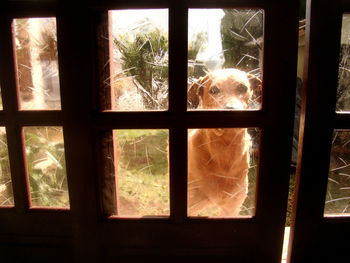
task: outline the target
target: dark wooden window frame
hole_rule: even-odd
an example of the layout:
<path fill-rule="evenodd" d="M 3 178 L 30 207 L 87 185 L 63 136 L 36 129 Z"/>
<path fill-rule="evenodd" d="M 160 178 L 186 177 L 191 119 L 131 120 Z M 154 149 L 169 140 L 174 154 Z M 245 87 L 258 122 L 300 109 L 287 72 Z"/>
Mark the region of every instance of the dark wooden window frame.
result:
<path fill-rule="evenodd" d="M 306 45 L 303 82 L 303 103 L 301 113 L 299 155 L 296 182 L 296 190 L 293 207 L 293 215 L 289 248 L 289 262 L 344 262 L 349 261 L 348 246 L 350 242 L 350 216 L 344 216 L 325 217 L 324 212 L 330 160 L 330 155 L 332 144 L 332 134 L 335 129 L 350 129 L 350 113 L 335 113 L 338 78 L 339 61 L 342 21 L 343 13 L 350 13 L 350 2 L 339 0 L 322 2 L 314 0 L 309 0 L 307 6 Z M 324 32 L 328 32 L 325 38 Z"/>
<path fill-rule="evenodd" d="M 58 2 L 47 3 L 6 1 L 1 8 L 0 24 L 2 57 L 0 72 L 4 109 L 0 114 L 0 125 L 6 127 L 16 207 L 0 209 L 1 238 L 10 252 L 29 245 L 38 247 L 38 251 L 47 252 L 56 247 L 61 249 L 61 257 L 75 255 L 80 261 L 97 262 L 101 259 L 159 259 L 170 256 L 182 258 L 192 257 L 207 260 L 231 260 L 257 262 L 262 258 L 267 262 L 279 262 L 281 257 L 288 189 L 295 93 L 298 28 L 298 7 L 296 2 L 288 3 L 269 0 L 207 1 L 127 1 L 122 0 L 63 5 Z M 262 8 L 265 12 L 263 78 L 263 105 L 260 111 L 234 112 L 190 112 L 186 111 L 187 63 L 187 20 L 188 8 L 215 8 Z M 98 101 L 99 71 L 96 39 L 97 25 L 102 14 L 112 9 L 125 8 L 169 8 L 169 110 L 165 112 L 120 113 L 98 111 Z M 186 217 L 187 169 L 187 128 L 256 127 L 261 130 L 256 209 L 256 216 L 248 219 L 195 219 Z M 110 219 L 104 216 L 99 187 L 98 144 L 97 135 L 99 131 L 120 128 L 158 128 L 169 129 L 170 173 L 170 218 L 124 219 Z M 62 111 L 18 111 L 11 29 L 11 22 L 14 17 L 37 17 L 55 16 L 57 20 L 60 83 Z M 22 126 L 63 126 L 70 201 L 70 210 L 44 209 L 29 209 L 28 190 L 23 153 Z"/>

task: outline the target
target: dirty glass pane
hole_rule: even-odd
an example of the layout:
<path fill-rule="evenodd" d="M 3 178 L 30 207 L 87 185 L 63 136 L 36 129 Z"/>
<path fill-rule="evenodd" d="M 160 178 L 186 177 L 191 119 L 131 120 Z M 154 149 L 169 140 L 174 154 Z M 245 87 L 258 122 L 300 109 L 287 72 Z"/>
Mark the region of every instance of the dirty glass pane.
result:
<path fill-rule="evenodd" d="M 324 212 L 324 216 L 332 216 L 345 215 L 350 216 L 350 143 L 350 130 L 335 130 L 333 133 L 333 137 L 331 154 L 330 159 L 330 168 L 329 173 L 326 200 Z"/>
<path fill-rule="evenodd" d="M 137 130 L 113 130 L 109 142 L 103 141 L 104 145 L 113 144 L 113 147 L 109 147 L 109 150 L 103 152 L 104 158 L 104 169 L 105 177 L 113 178 L 104 183 L 104 196 L 108 190 L 111 190 L 106 200 L 110 203 L 115 198 L 111 214 L 116 216 L 127 217 L 160 216 L 169 216 L 169 186 L 168 163 L 168 139 L 169 135 L 168 130 L 139 129 Z M 109 160 L 113 162 L 113 166 L 108 164 Z"/>
<path fill-rule="evenodd" d="M 56 27 L 56 19 L 51 17 L 49 18 L 36 18 L 14 19 L 13 22 L 17 70 L 18 85 L 20 104 L 20 110 L 57 110 L 61 109 L 59 81 L 58 66 L 57 38 Z"/>
<path fill-rule="evenodd" d="M 109 41 L 112 52 L 112 58 L 110 58 L 110 76 L 106 76 L 109 87 L 111 104 L 105 103 L 101 106 L 104 110 L 123 111 L 135 111 L 168 110 L 168 9 L 141 9 L 139 10 L 117 10 L 109 12 L 111 24 L 109 34 L 113 36 Z"/>
<path fill-rule="evenodd" d="M 63 131 L 62 127 L 57 127 L 51 126 L 49 127 L 27 127 L 23 128 L 25 141 L 26 162 L 30 185 L 31 206 L 50 207 L 56 207 L 69 208 L 69 201 L 67 180 L 65 160 L 63 135 Z"/>
<path fill-rule="evenodd" d="M 2 95 L 1 90 L 1 85 L 0 87 L 0 110 L 3 110 Z"/>
<path fill-rule="evenodd" d="M 188 216 L 216 217 L 232 217 L 253 216 L 255 213 L 255 198 L 257 174 L 258 153 L 259 141 L 259 129 L 253 128 L 218 128 L 214 129 L 190 129 L 188 132 Z"/>
<path fill-rule="evenodd" d="M 0 127 L 0 206 L 10 206 L 14 205 L 13 193 L 12 186 L 12 182 L 11 180 L 10 169 L 8 151 L 6 134 L 5 127 Z"/>
<path fill-rule="evenodd" d="M 337 95 L 336 112 L 345 112 L 350 111 L 350 55 L 349 57 L 350 51 L 350 14 L 343 14 L 342 28 L 341 33 L 341 37 L 340 56 L 339 61 L 338 84 Z"/>
<path fill-rule="evenodd" d="M 190 110 L 200 109 L 233 110 L 238 110 L 261 109 L 262 81 L 263 34 L 264 14 L 264 10 L 258 9 L 189 9 L 188 40 L 188 108 Z"/>

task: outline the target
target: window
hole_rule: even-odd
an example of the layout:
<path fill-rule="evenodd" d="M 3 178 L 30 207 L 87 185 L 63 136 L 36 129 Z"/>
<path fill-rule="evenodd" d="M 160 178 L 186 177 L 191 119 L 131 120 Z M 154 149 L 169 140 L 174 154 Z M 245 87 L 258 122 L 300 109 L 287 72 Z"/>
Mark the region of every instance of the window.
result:
<path fill-rule="evenodd" d="M 260 9 L 192 9 L 188 10 L 188 84 L 187 109 L 192 111 L 201 110 L 256 110 L 261 108 L 263 48 L 264 10 Z M 255 199 L 260 133 L 259 128 L 240 129 L 236 128 L 224 128 L 218 127 L 218 129 L 188 129 L 188 216 L 253 216 L 255 212 Z M 227 169 L 221 169 L 225 164 L 224 160 L 220 159 L 221 151 L 225 151 L 225 158 L 237 158 L 233 148 L 239 145 L 235 137 L 242 132 L 246 133 L 246 139 L 251 142 L 247 145 L 249 154 L 247 167 L 248 171 L 243 171 L 241 165 L 232 165 Z M 194 141 L 203 135 L 209 136 L 209 140 L 196 145 Z M 221 145 L 215 152 L 215 144 L 220 142 L 232 146 L 226 147 Z M 199 162 L 194 161 L 199 154 L 203 159 Z M 205 193 L 210 200 L 209 204 L 205 197 L 199 197 Z M 248 180 L 241 178 L 241 174 L 247 174 Z M 233 187 L 220 187 L 221 183 Z M 197 175 L 205 172 L 206 177 Z M 248 83 L 242 80 L 246 75 Z M 220 136 L 210 136 L 219 132 Z M 209 157 L 202 157 L 205 152 Z M 198 164 L 202 168 L 197 168 Z"/>
<path fill-rule="evenodd" d="M 114 206 L 110 212 L 112 216 L 125 217 L 164 216 L 169 216 L 169 194 L 168 149 L 169 132 L 165 129 L 122 129 L 106 132 L 102 138 L 102 144 L 107 146 L 103 147 L 103 171 L 105 174 L 102 189 L 106 198 L 105 203 L 111 203 L 111 198 Z"/>
<path fill-rule="evenodd" d="M 55 14 L 51 13 L 41 14 L 16 14 L 10 11 L 7 18 L 1 15 L 1 31 L 3 38 L 8 41 L 1 41 L 1 93 L 2 97 L 1 126 L 2 133 L 1 162 L 2 171 L 1 176 L 1 220 L 11 219 L 6 225 L 7 233 L 14 233 L 16 227 L 22 235 L 31 235 L 42 232 L 46 235 L 67 237 L 71 234 L 69 203 L 62 126 L 64 131 L 60 99 L 60 90 L 58 72 L 56 21 Z M 3 199 L 6 194 L 6 201 Z"/>
<path fill-rule="evenodd" d="M 188 110 L 255 110 L 261 108 L 263 35 L 264 13 L 262 9 L 189 9 L 188 76 L 188 85 L 183 87 L 187 92 Z M 113 10 L 108 12 L 108 30 L 99 32 L 99 47 L 104 53 L 103 58 L 110 56 L 109 71 L 102 73 L 100 92 L 102 98 L 100 107 L 105 111 L 123 112 L 164 111 L 168 106 L 168 52 L 168 9 L 140 9 L 138 10 Z M 167 151 L 168 140 L 164 136 L 162 130 L 132 130 L 126 129 L 110 131 L 102 144 L 107 145 L 103 157 L 103 172 L 106 178 L 102 183 L 102 192 L 108 197 L 104 202 L 110 203 L 110 195 L 105 191 L 111 191 L 114 209 L 110 212 L 119 216 L 142 214 L 148 216 L 156 211 L 169 211 L 168 175 L 167 154 L 162 156 L 152 155 L 152 146 L 146 142 L 151 141 L 159 153 Z M 237 199 L 247 199 L 244 208 L 237 207 L 237 212 L 225 212 L 225 214 L 237 214 L 240 209 L 242 215 L 255 215 L 255 195 L 259 146 L 259 128 L 239 129 L 220 129 L 228 133 L 228 143 L 232 143 L 231 153 L 237 143 L 234 137 L 241 131 L 246 130 L 247 147 L 247 153 L 251 152 L 244 174 L 249 174 L 248 185 L 245 177 L 226 184 L 237 184 L 236 187 L 224 189 L 224 198 L 227 207 Z M 213 189 L 218 182 L 233 176 L 236 165 L 231 167 L 227 175 L 215 170 L 213 180 L 207 179 L 202 183 L 192 173 L 194 163 L 188 162 L 188 216 L 220 216 L 226 208 L 217 206 L 211 200 L 200 212 L 198 203 L 206 202 L 198 199 L 197 189 L 210 182 Z M 217 82 L 215 87 L 221 87 L 221 94 L 210 94 L 211 104 L 206 105 L 204 96 L 196 98 L 202 105 L 195 105 L 196 88 L 197 82 L 206 81 L 208 76 Z M 194 134 L 205 133 L 216 129 L 188 129 L 189 142 Z M 211 167 L 216 163 L 214 155 L 200 165 Z M 190 144 L 188 150 L 188 159 L 193 160 Z M 224 87 L 238 86 L 234 93 Z M 151 184 L 159 185 L 159 191 L 151 188 Z M 158 174 L 164 178 L 160 181 L 153 177 Z M 110 181 L 111 174 L 115 177 L 115 182 Z M 213 104 L 213 102 L 227 103 L 225 105 Z M 163 168 L 157 162 L 164 162 Z M 248 198 L 244 198 L 246 194 L 249 188 Z M 221 38 L 220 31 L 225 32 Z M 242 56 L 231 56 L 238 53 Z M 231 70 L 234 66 L 240 69 Z M 237 43 L 236 37 L 241 37 Z M 133 147 L 127 147 L 131 142 Z M 240 178 L 241 172 L 236 172 Z M 101 65 L 107 63 L 102 60 Z M 213 197 L 219 193 L 212 193 Z M 219 29 L 222 23 L 223 29 Z"/>
<path fill-rule="evenodd" d="M 39 115 L 44 114 L 44 110 L 57 110 L 61 109 L 58 70 L 56 20 L 53 16 L 49 18 L 35 18 L 13 19 L 12 24 L 13 33 L 12 38 L 15 44 L 16 72 L 16 81 L 19 100 L 19 110 L 38 110 Z M 18 132 L 23 133 L 21 143 L 25 153 L 24 164 L 26 176 L 26 188 L 30 189 L 28 194 L 30 200 L 28 203 L 30 207 L 62 207 L 69 208 L 69 201 L 65 168 L 65 162 L 63 136 L 62 127 L 50 126 L 36 126 L 34 118 L 29 115 L 25 118 L 30 122 L 25 126 L 19 127 Z M 43 117 L 43 119 L 51 120 L 55 121 L 53 117 Z M 16 108 L 16 114 L 20 113 Z"/>
<path fill-rule="evenodd" d="M 57 110 L 61 109 L 60 98 L 58 67 L 57 40 L 56 25 L 56 19 L 52 18 L 36 18 L 14 19 L 13 22 L 14 37 L 16 44 L 17 81 L 20 101 L 20 109 L 25 110 Z"/>
<path fill-rule="evenodd" d="M 299 164 L 296 185 L 297 196 L 294 203 L 294 217 L 291 229 L 294 229 L 290 246 L 290 262 L 297 262 L 310 259 L 318 261 L 330 260 L 339 262 L 348 260 L 348 254 L 343 252 L 344 245 L 342 237 L 348 233 L 349 217 L 347 209 L 348 203 L 348 185 L 347 176 L 348 156 L 347 158 L 349 121 L 348 110 L 348 77 L 347 73 L 348 63 L 347 59 L 348 45 L 348 20 L 349 4 L 338 1 L 322 5 L 311 0 L 308 5 L 307 20 L 309 24 L 307 28 L 307 51 L 308 57 L 304 69 L 304 94 L 303 117 L 301 123 L 302 130 L 300 138 L 303 142 L 300 148 Z M 327 27 L 327 32 L 333 32 L 323 41 L 322 33 L 316 29 Z M 333 17 L 331 21 L 320 18 L 325 14 Z M 325 69 L 319 62 L 322 56 L 322 61 L 328 61 Z M 318 81 L 319 77 L 327 75 L 322 81 Z M 326 49 L 327 55 L 323 54 Z"/>
<path fill-rule="evenodd" d="M 69 208 L 69 202 L 67 182 L 67 178 L 65 168 L 65 162 L 63 136 L 62 127 L 48 126 L 24 127 L 23 130 L 25 142 L 25 158 L 30 187 L 31 206 L 48 207 L 60 207 Z"/>
<path fill-rule="evenodd" d="M 190 253 L 213 255 L 210 251 L 204 252 L 203 247 L 226 247 L 221 257 L 237 256 L 255 261 L 255 257 L 237 249 L 242 243 L 251 248 L 261 245 L 260 241 L 247 238 L 247 234 L 264 239 L 284 229 L 284 224 L 274 224 L 272 218 L 278 219 L 285 209 L 287 200 L 281 197 L 288 192 L 288 173 L 283 176 L 275 176 L 288 171 L 289 155 L 288 131 L 292 126 L 293 101 L 277 100 L 279 96 L 294 98 L 294 74 L 278 74 L 267 66 L 280 56 L 294 63 L 295 54 L 275 51 L 279 48 L 269 27 L 274 19 L 287 19 L 276 14 L 269 16 L 265 6 L 244 9 L 233 4 L 226 8 L 195 6 L 163 6 L 159 9 L 110 8 L 98 13 L 98 23 L 96 28 L 98 67 L 98 96 L 95 100 L 96 110 L 93 127 L 100 150 L 96 154 L 100 162 L 98 167 L 99 175 L 100 206 L 105 222 L 101 231 L 107 245 L 119 247 L 132 246 L 135 252 L 146 246 L 150 253 L 156 253 L 156 247 L 168 246 L 175 249 L 193 248 Z M 251 149 L 253 161 L 245 161 L 247 170 L 251 170 L 248 183 L 249 197 L 246 204 L 239 204 L 242 214 L 230 209 L 226 215 L 224 206 L 208 206 L 198 212 L 193 212 L 194 198 L 201 195 L 191 191 L 201 186 L 190 184 L 197 179 L 191 177 L 192 165 L 191 137 L 193 132 L 204 132 L 215 134 L 223 132 L 240 132 L 254 138 Z M 169 202 L 169 212 L 155 212 L 151 210 L 164 207 L 158 201 L 159 191 L 146 189 L 147 181 L 154 176 L 155 161 L 150 154 L 151 148 L 146 142 L 162 135 L 167 130 L 168 148 Z M 213 97 L 222 91 L 223 82 L 219 77 L 229 73 L 238 75 L 232 83 L 242 91 L 236 96 L 244 98 L 248 92 L 252 97 L 239 104 L 223 106 L 205 107 L 204 97 L 200 97 L 197 105 L 191 95 L 200 95 L 194 86 L 204 89 L 206 74 L 211 83 L 208 89 L 213 103 L 222 104 L 223 97 Z M 221 192 L 233 201 L 246 190 L 245 181 L 239 181 L 236 190 Z M 226 21 L 227 43 L 220 48 L 221 36 L 220 20 L 225 17 Z M 224 70 L 219 74 L 213 72 L 223 66 L 225 59 L 229 61 L 226 68 L 239 67 L 239 71 Z M 243 54 L 239 57 L 230 57 L 236 47 L 237 37 Z M 284 82 L 287 75 L 293 79 L 282 91 L 277 83 Z M 142 210 L 142 204 L 151 193 L 154 203 L 146 202 L 146 210 Z M 276 255 L 282 251 L 282 243 L 277 244 L 271 254 Z M 213 235 L 210 241 L 202 242 L 201 236 Z M 110 249 L 106 247 L 105 252 L 112 258 L 117 258 Z M 291 38 L 290 49 L 296 51 L 295 39 Z M 157 19 L 163 19 L 160 28 L 154 28 Z M 232 22 L 236 16 L 240 16 L 240 26 Z M 153 141 L 152 146 L 161 150 L 160 142 Z M 297 27 L 291 23 L 287 23 L 291 31 Z M 158 236 L 149 243 L 152 232 Z M 128 24 L 128 31 L 121 29 L 124 23 Z M 162 189 L 168 189 L 167 182 L 163 181 Z M 200 28 L 194 29 L 194 22 L 201 24 Z M 156 18 L 152 16 L 156 12 L 163 13 Z M 173 228 L 174 224 L 180 225 L 178 231 Z M 128 20 L 119 20 L 123 16 L 127 16 Z M 213 184 L 208 188 L 214 188 L 219 184 Z M 127 165 L 124 156 L 129 156 Z M 211 162 L 211 157 L 202 164 Z M 248 28 L 250 20 L 254 26 Z M 218 178 L 225 178 L 220 174 L 216 174 Z M 219 192 L 214 190 L 214 197 Z"/>
<path fill-rule="evenodd" d="M 0 92 L 0 110 L 4 109 L 3 108 L 2 101 L 2 97 Z M 1 88 L 0 91 L 1 93 Z"/>
<path fill-rule="evenodd" d="M 348 163 L 349 161 L 347 152 L 348 148 L 349 134 L 347 130 L 339 129 L 334 129 L 333 131 L 332 144 L 327 190 L 326 202 L 324 212 L 324 216 L 348 216 L 349 212 L 348 210 L 349 200 L 348 192 L 349 187 L 348 176 Z M 349 30 L 350 26 L 349 21 L 350 16 L 345 12 L 342 17 L 341 35 L 340 42 L 339 66 L 338 73 L 338 81 L 337 94 L 336 111 L 339 115 L 344 117 L 348 112 L 348 102 L 349 98 L 348 93 L 348 86 L 347 82 L 349 81 L 348 68 L 349 38 Z"/>
<path fill-rule="evenodd" d="M 103 87 L 101 94 L 102 94 L 101 107 L 104 110 L 121 111 L 135 111 L 168 110 L 168 47 L 169 43 L 168 36 L 168 9 L 150 9 L 146 10 L 140 9 L 138 10 L 113 10 L 108 12 L 109 18 L 109 30 L 106 35 L 102 33 L 99 37 L 101 41 L 106 38 L 110 40 L 106 48 L 111 48 L 110 73 L 103 82 L 111 87 Z M 111 90 L 110 94 L 110 98 L 105 98 L 104 90 Z"/>
<path fill-rule="evenodd" d="M 0 193 L 0 205 L 3 206 L 13 206 L 14 204 L 13 195 L 12 182 L 10 174 L 9 160 L 8 153 L 7 141 L 5 128 L 1 126 L 0 131 L 1 136 L 0 143 L 1 143 L 0 152 L 1 157 L 0 158 L 1 161 L 0 166 L 1 170 L 0 179 L 0 188 L 1 186 Z"/>
<path fill-rule="evenodd" d="M 347 169 L 348 165 L 347 148 L 348 135 L 348 131 L 344 130 L 334 130 L 333 135 L 332 144 L 332 148 L 330 160 L 330 168 L 328 181 L 327 188 L 327 193 L 325 209 L 325 216 L 334 215 L 348 215 L 348 200 L 349 200 L 347 192 L 349 188 L 349 184 L 347 180 L 348 176 Z"/>
<path fill-rule="evenodd" d="M 348 51 L 349 43 L 349 22 L 350 16 L 348 13 L 344 13 L 342 18 L 342 22 L 341 33 L 339 66 L 338 79 L 337 97 L 336 112 L 348 112 L 349 108 L 348 103 L 349 98 L 348 91 L 348 87 L 347 82 L 349 78 L 347 68 L 348 70 L 348 63 L 349 63 L 347 58 L 349 50 Z"/>
<path fill-rule="evenodd" d="M 266 262 L 280 262 L 287 203 L 296 81 L 298 15 L 297 2 L 286 3 L 267 0 L 257 1 L 183 1 L 179 3 L 165 1 L 133 2 L 122 0 L 85 3 L 69 6 L 53 1 L 6 1 L 0 14 L 1 50 L 0 76 L 2 101 L 0 111 L 0 223 L 3 227 L 0 234 L 5 244 L 5 259 L 29 258 L 66 260 L 75 256 L 82 261 L 101 261 L 102 254 L 105 260 L 146 261 L 174 258 L 213 261 L 259 262 L 263 257 Z M 300 136 L 300 148 L 291 232 L 289 262 L 298 262 L 315 256 L 320 262 L 325 258 L 346 260 L 349 227 L 348 204 L 347 153 L 349 122 L 347 103 L 347 22 L 350 5 L 337 0 L 324 4 L 309 0 L 306 33 L 303 106 Z M 220 180 L 234 180 L 220 171 L 213 173 L 213 183 L 192 175 L 194 170 L 201 171 L 216 158 L 216 153 L 197 163 L 199 153 L 192 148 L 195 135 L 204 134 L 208 136 L 228 134 L 227 139 L 238 133 L 246 144 L 241 153 L 242 165 L 247 180 L 237 181 L 235 190 L 220 188 Z M 241 100 L 226 100 L 224 85 L 229 76 L 235 75 L 233 94 Z M 237 205 L 229 204 L 227 211 L 218 194 L 233 199 L 238 198 Z M 225 161 L 234 159 L 224 147 Z M 203 184 L 214 191 L 210 198 L 204 189 Z M 193 208 L 197 203 L 204 204 L 199 210 Z M 339 241 L 345 236 L 346 242 Z"/>

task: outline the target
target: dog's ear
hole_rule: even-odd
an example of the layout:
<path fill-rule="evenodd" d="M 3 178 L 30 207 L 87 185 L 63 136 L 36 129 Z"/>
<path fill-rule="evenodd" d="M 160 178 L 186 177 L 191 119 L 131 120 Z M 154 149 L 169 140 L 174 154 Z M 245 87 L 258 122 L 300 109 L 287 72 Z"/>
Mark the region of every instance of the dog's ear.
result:
<path fill-rule="evenodd" d="M 250 88 L 253 92 L 252 98 L 251 99 L 253 103 L 254 104 L 261 105 L 262 101 L 262 81 L 257 77 L 251 74 L 247 74 L 248 79 L 250 83 Z"/>
<path fill-rule="evenodd" d="M 199 103 L 199 96 L 198 91 L 200 84 L 194 81 L 188 90 L 187 95 L 187 105 L 188 109 L 194 109 L 198 107 Z"/>
<path fill-rule="evenodd" d="M 192 84 L 188 90 L 187 95 L 187 105 L 188 109 L 193 109 L 197 108 L 200 102 L 200 97 L 202 96 L 203 92 L 203 85 L 209 80 L 209 76 L 206 76 L 201 78 L 197 81 L 192 83 Z"/>

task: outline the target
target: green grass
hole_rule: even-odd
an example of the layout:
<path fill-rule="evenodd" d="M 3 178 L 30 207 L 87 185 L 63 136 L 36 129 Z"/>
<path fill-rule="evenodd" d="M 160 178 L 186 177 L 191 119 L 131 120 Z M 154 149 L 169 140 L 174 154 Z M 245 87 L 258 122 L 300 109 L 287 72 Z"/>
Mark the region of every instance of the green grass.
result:
<path fill-rule="evenodd" d="M 136 209 L 134 212 L 136 216 L 136 212 L 140 215 L 169 215 L 169 192 L 168 179 L 167 175 L 151 175 L 147 173 L 134 173 L 120 168 L 119 173 L 119 183 L 120 197 L 129 202 L 133 203 Z"/>
<path fill-rule="evenodd" d="M 1 206 L 14 205 L 13 192 L 12 188 L 12 184 L 10 172 L 9 160 L 7 142 L 6 136 L 5 129 L 4 127 L 0 127 L 0 204 Z"/>
<path fill-rule="evenodd" d="M 120 160 L 118 168 L 118 183 L 119 197 L 121 200 L 121 210 L 132 215 L 165 215 L 169 214 L 169 193 L 168 170 L 167 150 L 168 142 L 168 134 L 167 130 L 117 130 L 117 146 L 120 153 Z"/>

